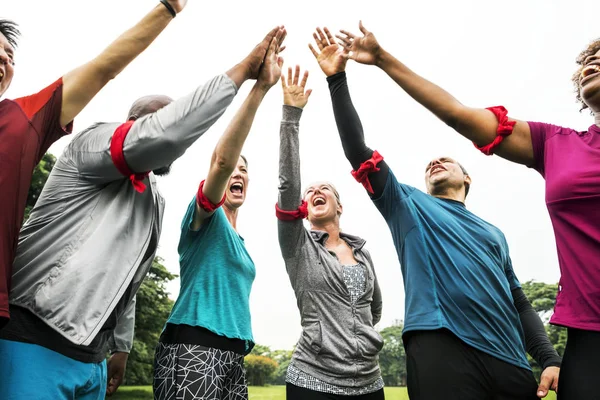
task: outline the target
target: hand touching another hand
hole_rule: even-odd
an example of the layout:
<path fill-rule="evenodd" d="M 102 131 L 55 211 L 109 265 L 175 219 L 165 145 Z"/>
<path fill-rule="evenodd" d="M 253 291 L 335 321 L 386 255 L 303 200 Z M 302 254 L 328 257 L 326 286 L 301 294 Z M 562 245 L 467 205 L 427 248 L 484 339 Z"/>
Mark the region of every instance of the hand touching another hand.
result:
<path fill-rule="evenodd" d="M 340 41 L 340 45 L 344 48 L 344 52 L 348 58 L 363 64 L 376 65 L 384 52 L 377 40 L 372 32 L 368 31 L 360 20 L 359 24 L 359 28 L 363 36 L 361 37 L 357 36 L 350 32 L 344 30 L 340 30 L 341 35 L 335 35 Z"/>
<path fill-rule="evenodd" d="M 305 71 L 302 79 L 299 84 L 300 68 L 297 64 L 295 68 L 295 72 L 292 77 L 292 68 L 288 67 L 288 72 L 287 83 L 284 75 L 281 75 L 281 80 L 284 98 L 284 105 L 295 106 L 293 107 L 304 108 L 312 91 L 311 89 L 305 90 L 308 77 L 308 71 Z"/>
<path fill-rule="evenodd" d="M 283 63 L 283 58 L 279 57 L 279 53 L 285 48 L 281 46 L 287 33 L 284 29 L 279 29 L 276 34 L 272 39 L 267 50 L 264 62 L 260 68 L 258 76 L 257 82 L 263 89 L 268 90 L 276 83 L 281 75 L 281 70 Z"/>
<path fill-rule="evenodd" d="M 329 77 L 345 70 L 345 68 L 348 56 L 348 52 L 342 48 L 336 43 L 334 37 L 326 27 L 322 30 L 317 27 L 317 32 L 312 34 L 320 52 L 317 52 L 311 43 L 309 47 L 319 64 L 325 75 Z"/>

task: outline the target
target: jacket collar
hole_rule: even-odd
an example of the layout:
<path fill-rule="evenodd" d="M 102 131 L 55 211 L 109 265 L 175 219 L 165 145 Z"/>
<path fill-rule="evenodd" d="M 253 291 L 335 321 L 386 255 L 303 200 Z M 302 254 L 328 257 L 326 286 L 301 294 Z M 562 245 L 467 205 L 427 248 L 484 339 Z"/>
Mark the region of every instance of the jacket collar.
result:
<path fill-rule="evenodd" d="M 348 243 L 352 248 L 356 250 L 360 250 L 365 244 L 365 240 L 357 236 L 352 235 L 340 232 L 340 237 Z M 329 235 L 326 231 L 311 230 L 310 233 L 313 239 L 319 243 L 324 246 L 326 241 Z"/>

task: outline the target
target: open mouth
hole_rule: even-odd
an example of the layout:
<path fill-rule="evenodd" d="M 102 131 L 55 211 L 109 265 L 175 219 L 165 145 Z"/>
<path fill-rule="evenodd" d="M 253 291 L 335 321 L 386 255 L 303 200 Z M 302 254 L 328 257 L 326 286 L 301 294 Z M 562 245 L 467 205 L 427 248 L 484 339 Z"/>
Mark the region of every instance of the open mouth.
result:
<path fill-rule="evenodd" d="M 432 167 L 430 171 L 430 176 L 438 172 L 446 170 L 443 167 L 439 166 L 436 167 Z"/>
<path fill-rule="evenodd" d="M 4 72 L 2 71 L 0 71 L 0 82 L 2 82 L 4 77 Z"/>
<path fill-rule="evenodd" d="M 600 73 L 600 66 L 598 65 L 593 64 L 587 66 L 583 68 L 580 74 L 581 82 L 582 83 L 590 79 L 594 76 Z"/>
<path fill-rule="evenodd" d="M 324 197 L 318 196 L 314 198 L 313 199 L 312 203 L 316 208 L 316 206 L 325 205 L 326 203 L 326 201 Z"/>
<path fill-rule="evenodd" d="M 236 195 L 237 195 L 241 196 L 243 193 L 243 184 L 239 182 L 234 182 L 230 187 L 230 192 Z"/>

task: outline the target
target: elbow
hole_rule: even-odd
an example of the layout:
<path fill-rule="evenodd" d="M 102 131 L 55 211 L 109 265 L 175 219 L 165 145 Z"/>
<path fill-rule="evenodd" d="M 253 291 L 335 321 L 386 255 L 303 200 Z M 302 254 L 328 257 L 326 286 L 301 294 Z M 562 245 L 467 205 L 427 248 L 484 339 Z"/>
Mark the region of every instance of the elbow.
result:
<path fill-rule="evenodd" d="M 230 157 L 219 155 L 214 152 L 211 162 L 213 168 L 220 172 L 218 173 L 230 175 L 234 172 L 238 160 L 234 160 Z"/>

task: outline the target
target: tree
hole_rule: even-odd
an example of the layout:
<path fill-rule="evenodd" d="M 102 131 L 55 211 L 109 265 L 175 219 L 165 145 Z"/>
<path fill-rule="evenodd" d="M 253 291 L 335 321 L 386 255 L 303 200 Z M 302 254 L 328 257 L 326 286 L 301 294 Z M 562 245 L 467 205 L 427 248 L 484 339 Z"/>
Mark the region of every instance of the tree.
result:
<path fill-rule="evenodd" d="M 244 362 L 247 374 L 246 376 L 249 385 L 254 386 L 263 386 L 268 383 L 278 367 L 277 362 L 271 358 L 266 356 L 250 354 L 245 357 Z"/>
<path fill-rule="evenodd" d="M 32 209 L 35 204 L 56 161 L 56 159 L 51 153 L 46 153 L 38 165 L 34 169 L 26 203 L 25 215 L 24 220 L 27 220 Z"/>
<path fill-rule="evenodd" d="M 126 383 L 130 385 L 147 385 L 152 384 L 153 376 L 153 364 L 155 348 L 173 305 L 173 301 L 168 296 L 169 294 L 166 289 L 166 284 L 177 276 L 170 273 L 163 264 L 161 257 L 155 257 L 149 272 L 137 293 L 135 325 L 135 336 L 133 346 L 129 356 L 125 379 Z"/>
<path fill-rule="evenodd" d="M 384 340 L 384 345 L 379 355 L 379 362 L 383 380 L 386 386 L 406 386 L 406 356 L 402 338 L 402 333 L 403 325 L 402 321 L 396 321 L 392 326 L 384 328 L 380 333 Z"/>
<path fill-rule="evenodd" d="M 551 342 L 559 355 L 563 355 L 566 344 L 567 335 L 566 328 L 561 327 L 547 323 L 554 309 L 556 294 L 558 290 L 558 284 L 551 284 L 529 281 L 522 284 L 522 288 L 535 310 L 540 316 L 545 325 L 546 331 Z M 541 371 L 540 366 L 527 354 L 528 359 L 536 377 L 539 378 Z"/>
<path fill-rule="evenodd" d="M 279 366 L 273 375 L 271 381 L 268 383 L 275 385 L 285 385 L 285 381 L 288 367 L 291 361 L 293 353 L 293 350 L 276 350 L 271 353 L 271 358 L 275 360 Z"/>

